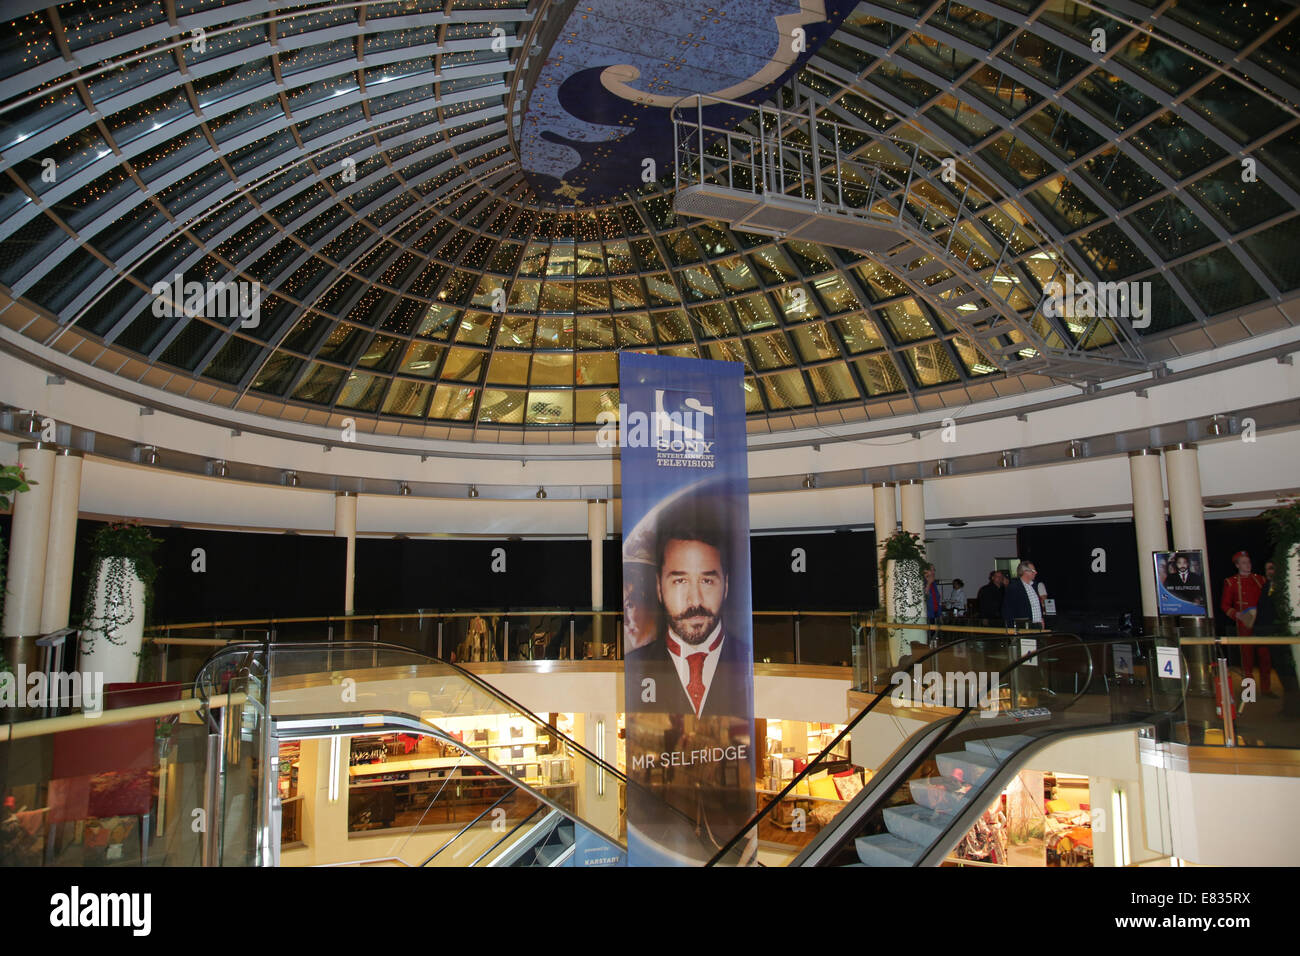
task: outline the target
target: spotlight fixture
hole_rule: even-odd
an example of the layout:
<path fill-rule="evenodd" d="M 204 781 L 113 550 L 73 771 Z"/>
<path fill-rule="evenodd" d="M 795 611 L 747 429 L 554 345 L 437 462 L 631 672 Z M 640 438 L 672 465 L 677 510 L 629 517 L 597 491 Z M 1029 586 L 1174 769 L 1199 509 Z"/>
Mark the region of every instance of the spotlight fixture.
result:
<path fill-rule="evenodd" d="M 940 477 L 950 475 L 951 471 L 951 466 L 949 461 L 945 460 L 939 460 L 936 465 L 935 471 L 936 475 Z"/>
<path fill-rule="evenodd" d="M 1217 509 L 1224 509 L 1232 506 L 1233 502 L 1222 499 L 1213 499 L 1205 502 L 1204 505 L 1206 508 Z"/>
<path fill-rule="evenodd" d="M 1097 513 L 1087 512 L 1079 512 L 1071 514 L 1073 518 L 1081 520 L 1095 518 Z"/>
<path fill-rule="evenodd" d="M 286 471 L 283 476 L 284 480 L 284 483 L 290 487 L 298 487 L 300 483 L 299 477 L 296 471 Z"/>
<path fill-rule="evenodd" d="M 1208 428 L 1209 435 L 1219 436 L 1227 433 L 1227 423 L 1222 419 L 1220 415 L 1216 414 L 1212 416 Z"/>
<path fill-rule="evenodd" d="M 211 471 L 213 476 L 220 478 L 224 478 L 228 477 L 228 463 L 224 460 L 214 460 L 211 464 Z"/>
<path fill-rule="evenodd" d="M 1000 463 L 1000 467 L 1004 469 L 1014 467 L 1015 463 L 1015 453 L 1011 451 L 1005 451 L 1001 453 Z"/>
<path fill-rule="evenodd" d="M 402 482 L 399 489 L 399 494 L 402 496 L 409 496 L 411 493 L 411 489 L 408 483 Z"/>
<path fill-rule="evenodd" d="M 1071 440 L 1068 447 L 1067 454 L 1070 459 L 1077 459 L 1086 455 L 1087 447 L 1084 442 L 1077 440 Z"/>
<path fill-rule="evenodd" d="M 475 499 L 479 497 L 479 493 L 475 485 L 470 485 L 468 493 L 468 498 Z"/>
<path fill-rule="evenodd" d="M 816 487 L 816 481 L 815 476 L 811 474 L 807 474 L 803 481 L 803 488 L 808 489 L 812 489 Z"/>
<path fill-rule="evenodd" d="M 150 465 L 156 465 L 159 461 L 159 457 L 156 447 L 151 445 L 141 445 L 137 446 L 138 460 L 142 463 Z"/>
<path fill-rule="evenodd" d="M 949 527 L 959 528 L 967 526 L 968 522 L 964 520 L 955 520 L 947 523 Z"/>
<path fill-rule="evenodd" d="M 547 493 L 543 487 L 539 487 L 539 488 L 535 496 L 538 499 L 544 499 L 548 498 Z"/>

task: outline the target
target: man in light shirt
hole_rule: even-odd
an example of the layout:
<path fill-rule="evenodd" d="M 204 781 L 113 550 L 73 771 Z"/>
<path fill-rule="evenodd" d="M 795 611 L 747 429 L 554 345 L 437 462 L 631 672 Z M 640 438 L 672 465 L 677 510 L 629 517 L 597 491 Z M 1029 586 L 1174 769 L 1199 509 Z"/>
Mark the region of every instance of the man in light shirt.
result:
<path fill-rule="evenodd" d="M 1017 568 L 1017 579 L 1011 582 L 1007 587 L 1003 605 L 1003 619 L 1009 625 L 1026 620 L 1036 625 L 1043 624 L 1043 608 L 1040 596 L 1034 585 L 1037 571 L 1033 563 L 1021 560 Z"/>

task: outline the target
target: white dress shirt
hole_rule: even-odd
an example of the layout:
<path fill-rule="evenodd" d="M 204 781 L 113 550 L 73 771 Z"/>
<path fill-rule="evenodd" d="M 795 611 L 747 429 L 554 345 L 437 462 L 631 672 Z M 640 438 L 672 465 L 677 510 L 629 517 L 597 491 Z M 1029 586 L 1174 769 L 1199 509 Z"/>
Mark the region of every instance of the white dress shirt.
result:
<path fill-rule="evenodd" d="M 720 657 L 725 638 L 719 639 L 722 626 L 721 621 L 701 645 L 693 645 L 684 641 L 669 628 L 668 635 L 680 648 L 680 654 L 670 653 L 683 688 L 689 701 L 690 666 L 686 658 L 692 654 L 703 653 L 707 655 L 703 665 L 701 679 L 704 685 L 704 692 L 696 712 L 697 718 L 702 713 Z"/>
<path fill-rule="evenodd" d="M 1042 623 L 1043 619 L 1042 608 L 1038 594 L 1032 585 L 1022 580 L 1020 582 L 1028 597 L 1031 609 L 1032 623 Z"/>

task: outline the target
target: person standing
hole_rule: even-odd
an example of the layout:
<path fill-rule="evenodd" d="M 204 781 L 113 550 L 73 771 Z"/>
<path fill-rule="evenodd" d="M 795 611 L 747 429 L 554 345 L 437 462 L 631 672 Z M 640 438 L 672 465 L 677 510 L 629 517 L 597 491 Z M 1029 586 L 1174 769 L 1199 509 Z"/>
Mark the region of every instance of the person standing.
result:
<path fill-rule="evenodd" d="M 1037 574 L 1036 566 L 1031 562 L 1021 560 L 1017 567 L 1017 580 L 1007 586 L 1002 611 L 1003 620 L 1008 625 L 1012 625 L 1017 621 L 1027 620 L 1036 625 L 1041 625 L 1044 619 L 1041 599 L 1034 586 L 1034 580 Z"/>
<path fill-rule="evenodd" d="M 924 572 L 927 618 L 927 623 L 932 625 L 940 623 L 942 613 L 942 605 L 936 578 L 936 573 L 934 567 L 927 567 Z"/>
<path fill-rule="evenodd" d="M 1001 619 L 1005 588 L 1005 584 L 1001 570 L 994 570 L 989 573 L 987 584 L 981 587 L 977 595 L 978 611 L 980 618 L 988 622 L 995 622 Z"/>
<path fill-rule="evenodd" d="M 964 618 L 967 611 L 967 598 L 964 589 L 964 580 L 955 577 L 952 583 L 953 589 L 948 602 L 954 616 Z"/>
<path fill-rule="evenodd" d="M 1253 637 L 1260 598 L 1269 584 L 1262 575 L 1253 573 L 1249 553 L 1240 550 L 1232 558 L 1238 572 L 1225 580 L 1221 598 L 1221 608 L 1228 617 L 1236 623 L 1237 637 Z M 1276 696 L 1271 691 L 1271 658 L 1268 647 L 1264 645 L 1241 645 L 1242 679 L 1251 677 L 1257 659 L 1260 671 L 1259 687 L 1262 696 L 1272 698 Z"/>
<path fill-rule="evenodd" d="M 1292 647 L 1280 646 L 1275 654 L 1271 654 L 1271 663 L 1277 673 L 1284 692 L 1282 710 L 1282 715 L 1286 717 L 1300 716 L 1300 681 L 1297 677 Z M 1254 628 L 1254 636 L 1286 636 L 1278 626 L 1276 604 L 1275 564 L 1269 560 L 1265 565 L 1265 578 L 1267 583 L 1260 596 Z"/>

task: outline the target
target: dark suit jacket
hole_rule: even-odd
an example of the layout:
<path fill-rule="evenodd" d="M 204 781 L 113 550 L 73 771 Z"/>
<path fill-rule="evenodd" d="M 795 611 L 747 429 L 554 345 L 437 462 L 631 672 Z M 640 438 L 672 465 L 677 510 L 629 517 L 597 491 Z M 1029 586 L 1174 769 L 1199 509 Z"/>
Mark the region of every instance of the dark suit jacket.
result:
<path fill-rule="evenodd" d="M 1016 578 L 1007 586 L 1003 603 L 1002 614 L 1004 620 L 1008 625 L 1017 620 L 1032 620 L 1033 613 L 1029 595 L 1020 579 Z M 1038 601 L 1036 593 L 1033 600 Z"/>
<path fill-rule="evenodd" d="M 1000 618 L 1002 613 L 1002 607 L 1006 590 L 989 582 L 980 588 L 977 596 L 978 608 L 980 617 L 987 620 L 994 620 Z"/>
<path fill-rule="evenodd" d="M 626 654 L 625 671 L 629 675 L 627 709 L 631 712 L 677 713 L 694 716 L 694 709 L 682 684 L 662 634 L 657 640 Z M 720 658 L 701 713 L 701 718 L 716 716 L 748 717 L 752 715 L 751 691 L 752 683 L 744 678 L 753 671 L 752 652 L 733 635 L 727 634 L 720 652 Z M 647 676 L 655 680 L 656 700 L 653 704 L 641 701 L 640 682 Z"/>

